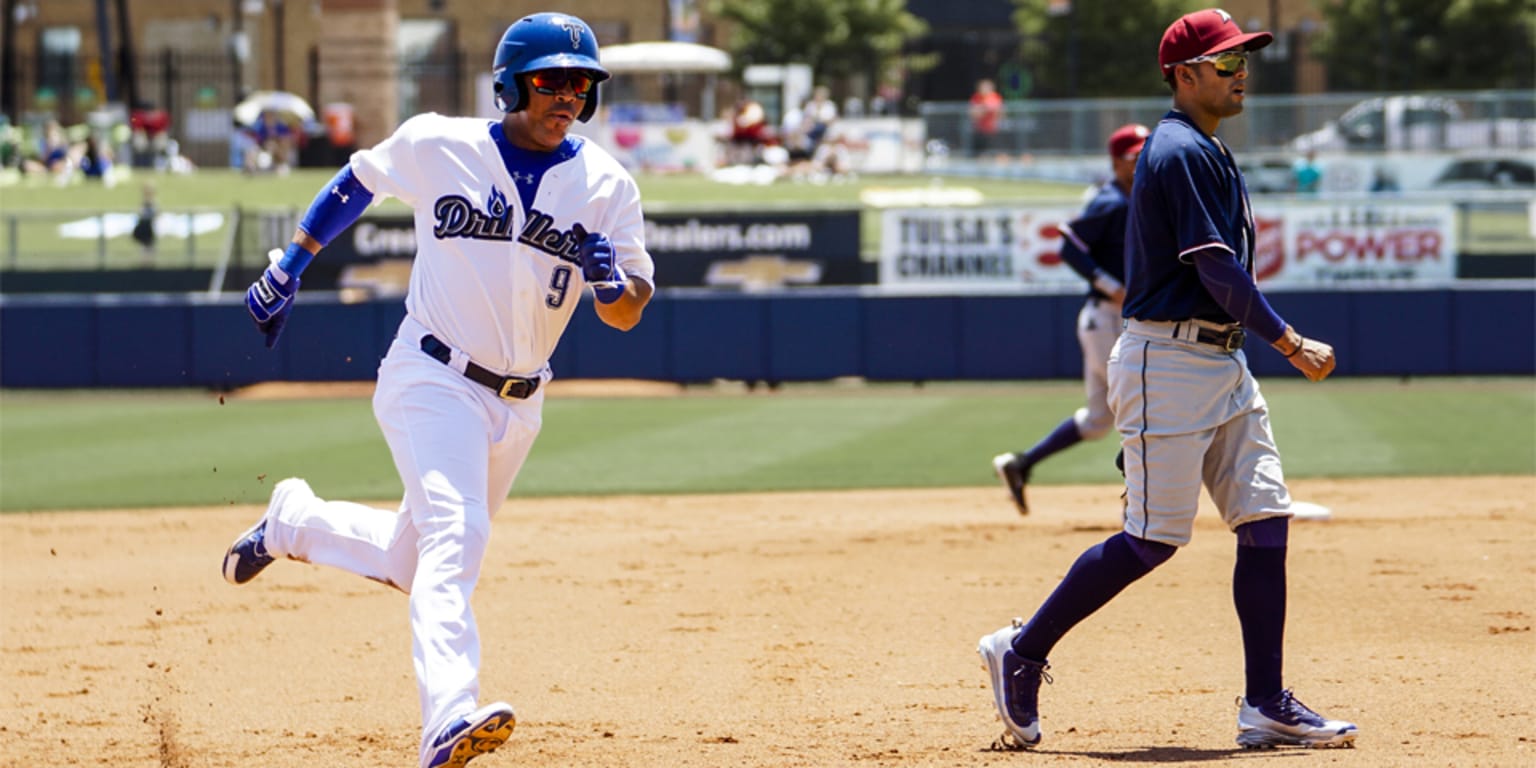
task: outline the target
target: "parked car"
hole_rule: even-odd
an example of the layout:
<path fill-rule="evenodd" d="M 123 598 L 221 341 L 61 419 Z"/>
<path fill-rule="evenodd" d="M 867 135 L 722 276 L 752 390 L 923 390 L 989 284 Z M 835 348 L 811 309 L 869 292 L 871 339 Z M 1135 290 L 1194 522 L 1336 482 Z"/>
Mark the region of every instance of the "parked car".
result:
<path fill-rule="evenodd" d="M 1281 194 L 1291 192 L 1295 186 L 1292 162 L 1283 158 L 1273 157 L 1261 157 L 1239 162 L 1248 191 L 1253 194 Z"/>
<path fill-rule="evenodd" d="M 1536 189 L 1536 168 L 1531 163 L 1511 158 L 1466 158 L 1453 161 L 1432 183 L 1435 188 L 1492 189 Z"/>
<path fill-rule="evenodd" d="M 1338 118 L 1319 129 L 1293 139 L 1290 146 L 1297 151 L 1387 151 L 1498 148 L 1536 148 L 1536 120 L 1512 118 L 1468 118 L 1455 100 L 1432 96 L 1412 95 L 1371 98 L 1354 105 Z"/>

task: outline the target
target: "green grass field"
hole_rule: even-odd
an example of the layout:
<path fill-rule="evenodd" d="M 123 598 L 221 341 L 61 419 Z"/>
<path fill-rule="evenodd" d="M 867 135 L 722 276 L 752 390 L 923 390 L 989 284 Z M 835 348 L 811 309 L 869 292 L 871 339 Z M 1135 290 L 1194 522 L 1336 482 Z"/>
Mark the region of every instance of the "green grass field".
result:
<path fill-rule="evenodd" d="M 544 430 L 512 494 L 520 496 L 985 485 L 993 482 L 989 458 L 1001 451 L 1027 448 L 1081 404 L 1080 383 L 1047 383 L 841 386 L 806 385 L 753 394 L 694 388 L 674 398 L 551 398 L 546 402 Z M 302 474 L 329 497 L 370 500 L 398 499 L 401 488 L 366 399 L 248 400 L 201 392 L 4 392 L 0 396 L 0 511 L 262 503 L 276 478 Z M 1293 478 L 1424 475 L 1536 474 L 1536 382 L 1528 378 L 1502 379 L 1338 380 L 1317 385 L 1277 378 L 1264 383 L 1288 476 Z M 1114 438 L 1074 447 L 1038 467 L 1034 483 L 1116 483 Z"/>

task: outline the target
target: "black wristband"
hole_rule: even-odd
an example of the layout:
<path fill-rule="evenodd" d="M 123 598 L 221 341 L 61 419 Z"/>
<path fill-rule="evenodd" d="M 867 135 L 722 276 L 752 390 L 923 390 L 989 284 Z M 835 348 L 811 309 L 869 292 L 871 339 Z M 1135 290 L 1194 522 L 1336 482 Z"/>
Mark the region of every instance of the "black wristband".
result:
<path fill-rule="evenodd" d="M 1304 346 L 1304 338 L 1299 340 L 1295 348 L 1290 353 L 1282 355 L 1286 358 L 1290 359 L 1300 352 Z"/>

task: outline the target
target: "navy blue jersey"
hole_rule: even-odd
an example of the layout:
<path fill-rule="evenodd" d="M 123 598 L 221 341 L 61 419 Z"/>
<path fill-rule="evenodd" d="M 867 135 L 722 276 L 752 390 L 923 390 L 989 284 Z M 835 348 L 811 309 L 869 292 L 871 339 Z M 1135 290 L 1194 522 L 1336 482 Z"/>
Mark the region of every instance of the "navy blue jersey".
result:
<path fill-rule="evenodd" d="M 1100 298 L 1109 297 L 1092 285 L 1097 271 L 1107 274 L 1123 285 L 1125 268 L 1124 252 L 1128 199 L 1126 193 L 1112 180 L 1100 187 L 1078 218 L 1060 227 L 1063 237 L 1061 255 L 1064 261 L 1090 284 L 1089 295 Z"/>
<path fill-rule="evenodd" d="M 1129 209 L 1125 248 L 1127 296 L 1122 311 L 1123 317 L 1157 321 L 1173 321 L 1196 318 L 1231 324 L 1235 320 L 1207 291 L 1191 258 L 1195 252 L 1212 248 L 1229 253 L 1252 276 L 1254 230 L 1245 183 L 1233 157 L 1224 146 L 1202 132 L 1186 115 L 1175 110 L 1166 114 L 1150 134 L 1138 161 Z"/>

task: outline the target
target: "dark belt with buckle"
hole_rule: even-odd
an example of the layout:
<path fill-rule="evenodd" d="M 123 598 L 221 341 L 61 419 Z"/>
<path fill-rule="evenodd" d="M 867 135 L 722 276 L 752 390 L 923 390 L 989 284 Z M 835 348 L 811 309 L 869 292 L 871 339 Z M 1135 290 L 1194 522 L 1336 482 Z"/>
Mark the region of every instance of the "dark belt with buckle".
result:
<path fill-rule="evenodd" d="M 1246 334 L 1242 328 L 1236 328 L 1225 331 L 1220 331 L 1199 326 L 1196 335 L 1197 342 L 1217 346 L 1229 354 L 1242 348 L 1246 339 Z"/>
<path fill-rule="evenodd" d="M 527 378 L 512 376 L 503 377 L 478 365 L 472 361 L 467 361 L 464 375 L 471 380 L 492 389 L 502 398 L 527 399 L 537 391 L 542 381 L 538 378 Z M 422 351 L 445 365 L 450 363 L 451 349 L 431 334 L 422 337 L 420 344 Z"/>

